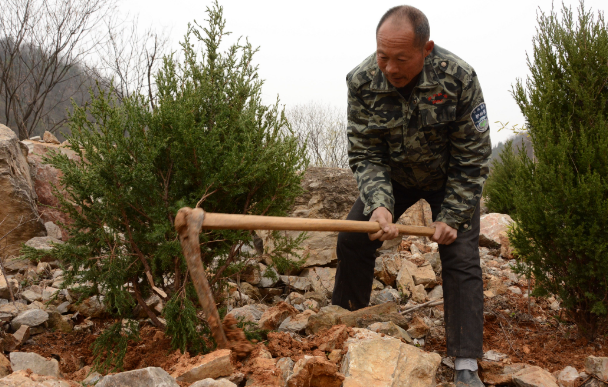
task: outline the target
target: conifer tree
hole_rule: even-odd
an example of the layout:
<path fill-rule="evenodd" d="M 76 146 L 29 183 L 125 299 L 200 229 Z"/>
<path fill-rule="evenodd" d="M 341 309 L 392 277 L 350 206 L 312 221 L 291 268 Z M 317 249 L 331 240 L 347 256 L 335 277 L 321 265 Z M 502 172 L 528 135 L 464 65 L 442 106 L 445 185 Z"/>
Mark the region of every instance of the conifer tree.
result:
<path fill-rule="evenodd" d="M 535 161 L 521 152 L 522 167 L 518 168 L 513 186 L 516 211 L 515 217 L 516 225 L 510 233 L 511 241 L 521 258 L 520 270 L 534 278 L 536 295 L 556 294 L 585 337 L 592 340 L 605 325 L 608 305 L 608 30 L 602 14 L 585 10 L 582 0 L 576 17 L 565 5 L 559 16 L 553 9 L 549 14 L 539 13 L 537 33 L 534 39 L 533 55 L 527 59 L 531 74 L 525 82 L 518 81 L 512 92 L 527 122 L 527 130 L 533 144 Z"/>
<path fill-rule="evenodd" d="M 143 300 L 150 295 L 166 293 L 164 317 L 175 347 L 196 352 L 207 349 L 201 333 L 202 320 L 197 316 L 197 303 L 173 223 L 178 209 L 184 206 L 195 207 L 200 200 L 205 211 L 257 215 L 284 215 L 300 192 L 300 181 L 307 164 L 305 153 L 289 130 L 289 125 L 278 103 L 268 106 L 261 103 L 262 82 L 252 61 L 256 49 L 247 41 L 239 40 L 224 52 L 220 51 L 220 44 L 227 34 L 221 8 L 217 2 L 207 10 L 207 26 L 190 25 L 182 44 L 181 60 L 174 55 L 165 58 L 162 68 L 157 75 L 158 94 L 153 111 L 144 96 L 133 96 L 118 102 L 113 95 L 102 90 L 86 106 L 76 107 L 70 118 L 70 148 L 79 155 L 79 160 L 71 160 L 57 153 L 48 161 L 63 172 L 61 182 L 68 194 L 62 198 L 62 206 L 73 222 L 67 225 L 71 239 L 55 248 L 54 253 L 66 266 L 64 285 L 79 293 L 81 298 L 100 295 L 108 309 L 118 318 L 131 317 L 135 305 L 139 305 L 157 326 L 163 325 Z M 251 233 L 244 231 L 217 230 L 201 234 L 202 259 L 208 271 L 208 278 L 218 297 L 225 279 L 241 269 L 247 256 L 243 248 L 252 241 Z M 111 335 L 102 335 L 112 348 L 127 348 Z M 120 360 L 120 354 L 107 349 L 107 355 Z M 107 332 L 122 332 L 116 325 Z M 121 365 L 106 361 L 104 365 Z M 105 353 L 97 344 L 98 353 Z"/>

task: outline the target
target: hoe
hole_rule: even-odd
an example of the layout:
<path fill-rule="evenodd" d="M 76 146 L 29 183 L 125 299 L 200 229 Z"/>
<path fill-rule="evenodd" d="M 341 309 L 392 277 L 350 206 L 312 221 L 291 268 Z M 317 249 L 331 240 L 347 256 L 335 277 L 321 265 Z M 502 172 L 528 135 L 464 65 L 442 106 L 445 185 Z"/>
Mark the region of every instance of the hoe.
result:
<path fill-rule="evenodd" d="M 235 327 L 236 320 L 227 317 L 222 324 L 212 294 L 201 259 L 201 252 L 199 242 L 199 235 L 202 229 L 268 230 L 322 231 L 374 233 L 380 230 L 379 224 L 374 222 L 280 217 L 207 213 L 200 208 L 190 208 L 186 207 L 179 210 L 175 219 L 175 226 L 178 233 L 182 248 L 197 294 L 213 336 L 219 348 L 228 348 L 234 350 L 240 358 L 252 351 L 252 345 L 246 340 L 243 332 Z M 431 237 L 436 229 L 429 227 L 397 225 L 400 234 Z"/>

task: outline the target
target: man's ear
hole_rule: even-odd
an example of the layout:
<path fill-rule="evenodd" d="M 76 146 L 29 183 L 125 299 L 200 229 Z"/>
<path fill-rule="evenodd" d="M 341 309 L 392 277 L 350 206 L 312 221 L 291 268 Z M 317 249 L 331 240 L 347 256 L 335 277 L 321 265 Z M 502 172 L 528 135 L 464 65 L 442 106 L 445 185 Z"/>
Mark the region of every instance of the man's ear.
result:
<path fill-rule="evenodd" d="M 434 48 L 434 41 L 430 40 L 425 43 L 423 51 L 425 59 L 430 53 L 431 53 Z"/>

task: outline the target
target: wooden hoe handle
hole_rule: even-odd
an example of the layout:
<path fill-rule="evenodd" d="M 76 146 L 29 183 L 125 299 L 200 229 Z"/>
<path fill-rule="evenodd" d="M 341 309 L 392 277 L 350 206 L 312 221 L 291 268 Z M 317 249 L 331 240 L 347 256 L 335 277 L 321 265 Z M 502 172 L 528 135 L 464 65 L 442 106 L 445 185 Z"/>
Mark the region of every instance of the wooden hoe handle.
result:
<path fill-rule="evenodd" d="M 341 220 L 298 218 L 245 215 L 239 215 L 205 212 L 202 227 L 204 229 L 224 229 L 247 230 L 284 230 L 307 231 L 321 231 L 374 233 L 381 229 L 377 222 Z M 431 227 L 410 226 L 395 224 L 401 234 L 417 236 L 425 236 L 429 237 L 433 236 L 435 229 Z"/>
<path fill-rule="evenodd" d="M 178 233 L 182 248 L 192 280 L 213 336 L 219 348 L 228 348 L 229 344 L 218 313 L 201 259 L 201 252 L 199 242 L 199 235 L 202 229 L 270 230 L 323 231 L 340 231 L 370 233 L 379 231 L 381 226 L 376 222 L 296 218 L 210 213 L 205 213 L 201 208 L 183 208 L 178 211 L 175 221 L 175 227 Z M 396 225 L 401 234 L 420 236 L 433 236 L 435 229 L 430 227 Z"/>

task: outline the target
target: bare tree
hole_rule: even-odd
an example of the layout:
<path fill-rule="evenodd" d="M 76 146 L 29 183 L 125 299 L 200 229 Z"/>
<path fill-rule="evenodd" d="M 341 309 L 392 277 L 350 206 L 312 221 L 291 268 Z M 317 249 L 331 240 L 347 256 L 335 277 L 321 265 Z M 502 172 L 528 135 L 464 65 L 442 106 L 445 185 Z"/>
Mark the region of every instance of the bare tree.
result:
<path fill-rule="evenodd" d="M 347 126 L 346 111 L 330 105 L 326 105 L 314 102 L 298 105 L 291 108 L 287 109 L 286 114 L 294 133 L 299 139 L 302 144 L 306 144 L 311 164 L 315 166 L 344 168 L 348 167 L 346 127 Z"/>
<path fill-rule="evenodd" d="M 16 126 L 20 140 L 28 138 L 36 131 L 42 130 L 57 131 L 66 121 L 66 115 L 53 115 L 57 107 L 67 104 L 72 97 L 78 101 L 87 97 L 91 79 L 85 75 L 85 59 L 96 51 L 105 40 L 106 31 L 99 27 L 115 10 L 115 0 L 2 0 L 2 9 L 0 16 L 0 107 L 7 124 Z"/>
<path fill-rule="evenodd" d="M 131 18 L 127 16 L 123 20 L 109 19 L 105 25 L 108 37 L 103 46 L 96 69 L 100 82 L 108 89 L 112 83 L 115 93 L 120 100 L 134 94 L 146 95 L 149 99 L 150 107 L 154 110 L 155 104 L 156 87 L 154 81 L 154 76 L 157 71 L 168 48 L 168 39 L 166 34 L 149 28 L 141 32 L 137 17 Z"/>

